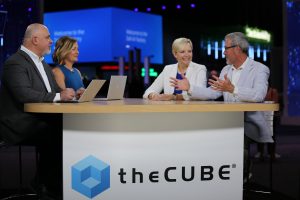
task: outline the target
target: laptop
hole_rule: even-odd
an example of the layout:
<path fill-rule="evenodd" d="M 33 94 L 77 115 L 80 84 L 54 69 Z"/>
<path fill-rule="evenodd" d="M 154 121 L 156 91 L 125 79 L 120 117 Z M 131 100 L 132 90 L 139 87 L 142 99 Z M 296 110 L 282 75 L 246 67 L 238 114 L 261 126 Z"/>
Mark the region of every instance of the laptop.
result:
<path fill-rule="evenodd" d="M 96 80 L 92 80 L 81 96 L 78 100 L 60 100 L 55 102 L 60 103 L 76 103 L 87 102 L 92 101 L 97 94 L 98 92 L 104 84 L 106 80 L 98 80 L 94 79 Z"/>
<path fill-rule="evenodd" d="M 95 98 L 94 100 L 104 101 L 111 100 L 118 100 L 123 99 L 125 88 L 126 84 L 127 76 L 111 76 L 111 77 L 108 90 L 107 97 L 105 98 Z"/>

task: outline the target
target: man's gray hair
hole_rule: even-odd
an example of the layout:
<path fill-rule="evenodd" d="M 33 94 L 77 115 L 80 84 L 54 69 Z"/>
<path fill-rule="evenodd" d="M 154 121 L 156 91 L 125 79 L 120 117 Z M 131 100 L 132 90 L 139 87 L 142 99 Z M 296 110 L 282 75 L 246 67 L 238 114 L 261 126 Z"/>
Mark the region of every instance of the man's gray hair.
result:
<path fill-rule="evenodd" d="M 225 36 L 225 40 L 228 39 L 232 40 L 231 41 L 231 45 L 236 45 L 240 47 L 245 54 L 248 54 L 249 44 L 249 43 L 246 37 L 243 33 L 239 32 L 232 32 L 234 33 L 230 33 Z"/>

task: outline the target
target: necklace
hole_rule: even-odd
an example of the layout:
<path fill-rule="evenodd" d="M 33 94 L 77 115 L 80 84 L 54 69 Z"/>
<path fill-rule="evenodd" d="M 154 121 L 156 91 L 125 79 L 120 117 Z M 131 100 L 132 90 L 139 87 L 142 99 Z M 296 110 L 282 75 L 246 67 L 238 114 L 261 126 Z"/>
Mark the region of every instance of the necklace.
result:
<path fill-rule="evenodd" d="M 65 64 L 64 66 L 65 68 L 72 72 L 74 72 L 74 68 L 68 68 Z"/>

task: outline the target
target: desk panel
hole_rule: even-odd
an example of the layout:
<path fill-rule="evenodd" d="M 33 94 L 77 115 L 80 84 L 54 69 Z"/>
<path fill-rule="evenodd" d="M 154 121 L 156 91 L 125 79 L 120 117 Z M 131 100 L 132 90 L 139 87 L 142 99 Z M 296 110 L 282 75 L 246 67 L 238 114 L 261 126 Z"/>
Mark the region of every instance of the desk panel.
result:
<path fill-rule="evenodd" d="M 64 199 L 73 199 L 82 200 L 91 198 L 102 200 L 120 199 L 143 200 L 163 200 L 170 199 L 174 200 L 223 199 L 242 199 L 243 163 L 243 112 L 223 112 L 195 113 L 183 112 L 181 113 L 151 113 L 107 114 L 64 114 L 64 121 Z M 86 163 L 89 156 L 98 161 L 104 162 L 110 169 L 109 176 L 103 177 L 103 182 L 110 183 L 105 190 L 90 195 L 71 186 L 75 182 L 72 168 L 81 162 Z"/>
<path fill-rule="evenodd" d="M 152 101 L 140 99 L 126 99 L 117 101 L 98 101 L 74 104 L 66 103 L 31 103 L 25 104 L 24 111 L 34 113 L 64 113 L 63 148 L 63 163 L 64 199 L 73 199 L 80 200 L 89 199 L 110 200 L 114 199 L 147 200 L 164 200 L 168 199 L 177 200 L 194 200 L 203 199 L 207 200 L 224 199 L 242 199 L 243 173 L 244 111 L 279 111 L 279 105 L 271 103 L 244 103 L 204 101 Z"/>

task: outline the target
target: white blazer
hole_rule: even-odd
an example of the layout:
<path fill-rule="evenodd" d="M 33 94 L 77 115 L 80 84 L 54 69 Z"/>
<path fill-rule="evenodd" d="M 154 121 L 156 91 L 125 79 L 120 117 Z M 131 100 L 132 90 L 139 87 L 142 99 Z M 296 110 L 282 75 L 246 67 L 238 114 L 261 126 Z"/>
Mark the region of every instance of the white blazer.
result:
<path fill-rule="evenodd" d="M 223 95 L 224 101 L 229 102 L 263 102 L 268 90 L 268 80 L 270 72 L 268 67 L 260 63 L 248 58 L 242 71 L 238 82 L 235 87 L 238 87 L 238 91 L 236 95 L 226 92 L 222 92 L 216 91 L 210 88 L 202 88 L 195 86 L 191 87 L 192 96 L 201 99 L 205 100 L 210 99 L 215 99 Z M 262 111 L 252 111 L 250 112 L 245 112 L 244 120 L 245 122 L 245 134 L 250 138 L 258 142 L 273 142 L 272 136 L 273 134 L 271 129 L 266 120 Z M 227 74 L 228 79 L 231 80 L 232 74 L 232 65 L 226 65 L 222 70 L 219 78 L 224 80 L 224 75 Z"/>
<path fill-rule="evenodd" d="M 144 92 L 143 98 L 148 98 L 148 95 L 153 92 L 159 94 L 163 91 L 165 95 L 166 94 L 172 94 L 174 93 L 174 89 L 175 88 L 170 85 L 170 77 L 172 77 L 176 78 L 176 76 L 178 69 L 178 63 L 174 64 L 168 65 L 166 65 L 163 70 L 148 89 Z M 186 73 L 186 78 L 190 81 L 190 85 L 194 85 L 202 88 L 206 87 L 207 82 L 206 73 L 207 70 L 205 66 L 192 62 L 191 62 L 188 67 Z M 187 95 L 187 91 L 183 91 L 182 93 L 183 97 L 185 100 L 189 100 L 191 98 Z"/>

